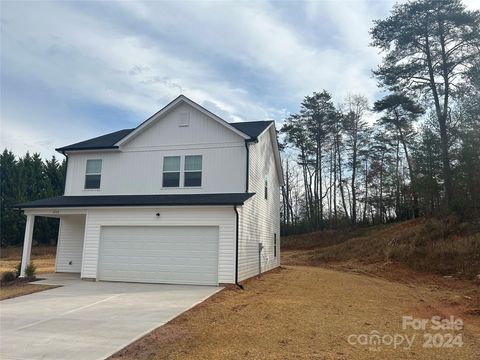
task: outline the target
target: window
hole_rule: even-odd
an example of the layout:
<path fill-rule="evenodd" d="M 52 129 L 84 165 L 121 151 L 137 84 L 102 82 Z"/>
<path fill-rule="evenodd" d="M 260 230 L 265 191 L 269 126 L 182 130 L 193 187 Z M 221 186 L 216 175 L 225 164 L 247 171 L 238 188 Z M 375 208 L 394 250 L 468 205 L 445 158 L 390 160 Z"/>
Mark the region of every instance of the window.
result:
<path fill-rule="evenodd" d="M 268 176 L 265 176 L 264 181 L 264 197 L 267 201 L 268 197 Z"/>
<path fill-rule="evenodd" d="M 190 187 L 201 186 L 202 178 L 202 155 L 195 155 L 193 156 L 185 156 L 184 173 L 184 187 Z"/>
<path fill-rule="evenodd" d="M 274 257 L 277 257 L 277 237 L 275 232 L 274 235 Z"/>
<path fill-rule="evenodd" d="M 180 156 L 168 156 L 164 157 L 163 164 L 163 182 L 162 187 L 179 187 L 180 181 Z"/>
<path fill-rule="evenodd" d="M 100 189 L 101 178 L 102 160 L 100 159 L 91 159 L 87 161 L 86 166 L 85 185 L 85 189 Z"/>

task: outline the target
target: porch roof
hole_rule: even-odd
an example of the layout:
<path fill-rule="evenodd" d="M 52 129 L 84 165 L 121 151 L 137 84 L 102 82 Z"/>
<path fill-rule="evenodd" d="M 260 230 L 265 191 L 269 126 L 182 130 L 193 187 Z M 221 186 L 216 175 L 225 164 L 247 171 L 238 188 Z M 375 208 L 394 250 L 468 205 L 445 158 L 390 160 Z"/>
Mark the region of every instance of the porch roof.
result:
<path fill-rule="evenodd" d="M 254 193 L 221 193 L 219 194 L 201 194 L 147 195 L 102 195 L 80 196 L 61 196 L 42 199 L 13 205 L 12 207 L 20 209 L 41 208 L 105 207 L 140 206 L 210 206 L 233 205 L 243 205 L 245 201 L 254 195 Z"/>

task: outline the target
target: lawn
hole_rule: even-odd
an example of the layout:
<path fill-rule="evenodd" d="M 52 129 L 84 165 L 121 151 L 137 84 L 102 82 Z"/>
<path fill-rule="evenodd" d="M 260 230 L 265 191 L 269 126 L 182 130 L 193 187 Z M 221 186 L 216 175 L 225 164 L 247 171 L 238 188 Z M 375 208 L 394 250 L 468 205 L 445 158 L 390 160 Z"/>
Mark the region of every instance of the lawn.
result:
<path fill-rule="evenodd" d="M 55 266 L 55 255 L 56 247 L 48 246 L 34 246 L 32 249 L 31 258 L 37 269 L 37 275 L 54 272 Z M 9 286 L 2 286 L 0 289 L 0 300 L 3 300 L 29 294 L 54 288 L 55 286 L 35 284 L 33 283 L 21 283 Z M 22 247 L 9 247 L 1 249 L 0 268 L 0 273 L 8 271 L 14 271 L 19 262 L 21 261 L 22 251 Z"/>
<path fill-rule="evenodd" d="M 37 274 L 54 272 L 55 266 L 56 246 L 32 246 L 31 259 L 37 268 Z M 9 247 L 0 249 L 0 273 L 7 271 L 14 271 L 16 267 L 21 260 L 22 254 L 22 247 Z"/>
<path fill-rule="evenodd" d="M 287 266 L 246 283 L 245 290 L 225 290 L 117 353 L 110 359 L 326 359 L 478 359 L 480 355 L 479 289 L 472 286 L 470 282 L 458 280 L 450 286 L 442 278 L 430 277 L 419 283 L 408 283 L 388 280 L 371 274 L 348 271 L 307 266 Z M 384 346 L 378 351 L 374 351 L 366 346 L 349 344 L 347 340 L 351 334 L 368 334 L 375 330 L 383 334 L 399 334 L 415 335 L 411 330 L 403 331 L 401 320 L 405 314 L 425 319 L 437 314 L 443 317 L 452 315 L 461 317 L 465 324 L 462 347 L 439 349 L 422 348 L 424 332 L 417 332 L 417 339 L 409 350 L 400 349 Z"/>

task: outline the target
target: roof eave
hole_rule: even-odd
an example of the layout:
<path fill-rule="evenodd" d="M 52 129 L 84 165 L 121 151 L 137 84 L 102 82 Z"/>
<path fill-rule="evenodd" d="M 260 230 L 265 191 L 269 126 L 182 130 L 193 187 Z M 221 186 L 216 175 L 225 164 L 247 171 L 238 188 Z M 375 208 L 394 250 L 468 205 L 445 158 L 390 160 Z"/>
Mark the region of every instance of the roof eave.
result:
<path fill-rule="evenodd" d="M 83 151 L 102 150 L 114 150 L 119 149 L 119 146 L 103 146 L 99 147 L 80 147 L 74 148 L 76 147 L 57 148 L 54 150 L 60 153 L 68 152 L 73 151 Z"/>
<path fill-rule="evenodd" d="M 16 204 L 9 206 L 9 208 L 22 210 L 35 209 L 45 209 L 68 208 L 111 207 L 151 207 L 174 206 L 225 206 L 242 205 L 256 193 L 241 193 L 241 195 L 245 195 L 246 197 L 242 199 L 228 200 L 223 199 L 216 201 L 207 201 L 201 200 L 197 201 L 189 199 L 175 202 L 163 202 L 158 199 L 158 202 L 132 201 L 128 202 L 126 198 L 122 203 L 121 201 L 113 202 L 108 199 L 101 203 L 88 203 L 58 204 L 34 203 L 42 200 L 35 200 L 31 202 Z M 68 196 L 59 196 L 48 199 L 72 198 Z M 88 196 L 93 200 L 98 196 Z M 176 195 L 165 195 L 170 197 Z M 84 196 L 78 196 L 82 198 Z"/>
<path fill-rule="evenodd" d="M 55 209 L 60 208 L 64 209 L 69 208 L 75 209 L 82 208 L 90 208 L 94 207 L 97 208 L 104 207 L 102 208 L 123 207 L 156 207 L 191 206 L 232 206 L 236 205 L 239 206 L 244 205 L 245 201 L 241 202 L 225 202 L 212 204 L 210 203 L 186 203 L 164 204 L 144 204 L 140 203 L 124 204 L 96 204 L 74 205 L 63 205 L 47 206 L 43 205 L 23 207 L 22 204 L 18 204 L 18 206 L 12 206 L 12 209 L 24 210 L 35 209 Z"/>

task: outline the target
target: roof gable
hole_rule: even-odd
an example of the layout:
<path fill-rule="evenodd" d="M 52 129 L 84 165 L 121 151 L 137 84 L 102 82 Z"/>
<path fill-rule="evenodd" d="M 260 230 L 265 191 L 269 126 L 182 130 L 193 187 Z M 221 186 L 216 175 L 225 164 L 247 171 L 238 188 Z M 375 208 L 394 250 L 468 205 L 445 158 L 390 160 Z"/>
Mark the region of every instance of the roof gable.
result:
<path fill-rule="evenodd" d="M 223 125 L 211 119 L 211 117 L 187 104 L 182 102 L 165 114 L 159 119 L 150 123 L 149 126 L 135 136 L 129 138 L 125 138 L 121 143 L 119 141 L 120 150 L 135 149 L 141 148 L 145 149 L 150 148 L 164 149 L 166 148 L 173 149 L 179 147 L 199 146 L 201 145 L 210 146 L 210 144 L 243 143 L 246 139 L 240 136 Z"/>
<path fill-rule="evenodd" d="M 60 152 L 71 151 L 103 150 L 114 149 L 118 149 L 120 145 L 132 139 L 155 123 L 161 118 L 176 109 L 182 106 L 182 104 L 187 104 L 200 112 L 209 119 L 213 119 L 216 123 L 236 134 L 247 141 L 254 141 L 274 123 L 273 121 L 258 121 L 244 122 L 228 123 L 216 115 L 184 96 L 185 95 L 181 95 L 135 128 L 131 129 L 124 129 L 73 144 L 55 149 Z"/>
<path fill-rule="evenodd" d="M 118 141 L 115 145 L 119 146 L 127 142 L 135 137 L 147 129 L 174 109 L 181 105 L 185 103 L 194 108 L 213 120 L 224 126 L 228 129 L 232 131 L 241 137 L 245 139 L 249 139 L 249 136 L 216 115 L 212 113 L 203 107 L 184 96 L 185 95 L 181 95 L 167 105 L 159 111 L 146 120 L 131 132 L 127 135 Z"/>

